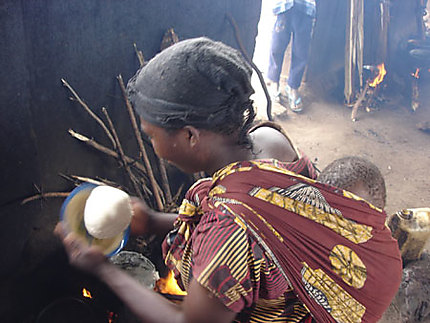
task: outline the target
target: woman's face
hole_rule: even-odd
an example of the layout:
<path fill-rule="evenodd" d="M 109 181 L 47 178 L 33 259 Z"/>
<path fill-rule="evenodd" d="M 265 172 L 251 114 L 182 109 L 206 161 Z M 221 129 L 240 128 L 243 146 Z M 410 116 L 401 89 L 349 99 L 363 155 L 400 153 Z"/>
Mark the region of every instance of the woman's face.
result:
<path fill-rule="evenodd" d="M 163 128 L 150 123 L 142 119 L 141 120 L 141 125 L 142 129 L 150 139 L 157 157 L 164 159 L 178 168 L 187 173 L 193 173 L 201 170 L 195 163 L 195 159 L 192 158 L 193 155 L 187 143 L 186 137 L 183 129 L 172 131 L 168 131 Z"/>

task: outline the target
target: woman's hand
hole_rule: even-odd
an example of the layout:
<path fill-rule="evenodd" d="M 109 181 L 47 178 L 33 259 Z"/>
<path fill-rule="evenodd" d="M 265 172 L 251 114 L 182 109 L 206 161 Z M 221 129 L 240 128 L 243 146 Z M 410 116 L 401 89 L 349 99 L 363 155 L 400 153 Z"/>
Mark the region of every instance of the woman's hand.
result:
<path fill-rule="evenodd" d="M 150 209 L 144 201 L 140 199 L 135 197 L 131 197 L 131 203 L 133 214 L 131 221 L 130 228 L 130 235 L 136 236 L 144 234 L 148 232 L 149 220 L 150 216 L 153 211 L 154 210 Z"/>
<path fill-rule="evenodd" d="M 97 275 L 99 271 L 103 264 L 107 263 L 107 259 L 100 248 L 96 246 L 89 246 L 78 236 L 74 233 L 66 233 L 63 226 L 61 222 L 57 224 L 54 232 L 61 240 L 64 246 L 69 259 L 70 264 L 77 268 L 90 273 Z"/>
<path fill-rule="evenodd" d="M 159 212 L 152 209 L 142 200 L 135 197 L 131 197 L 131 203 L 133 214 L 131 221 L 130 230 L 130 234 L 134 236 L 142 235 L 149 233 L 158 235 L 163 236 L 173 229 L 173 224 L 176 219 L 178 215 L 174 213 L 169 213 Z"/>

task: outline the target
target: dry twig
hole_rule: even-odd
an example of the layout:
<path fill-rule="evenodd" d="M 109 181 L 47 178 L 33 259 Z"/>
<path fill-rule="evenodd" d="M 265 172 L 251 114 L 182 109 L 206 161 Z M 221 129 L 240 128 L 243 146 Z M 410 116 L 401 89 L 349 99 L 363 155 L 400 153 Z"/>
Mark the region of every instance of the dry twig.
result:
<path fill-rule="evenodd" d="M 123 79 L 120 73 L 117 78 L 121 89 L 126 106 L 135 135 L 138 142 L 139 147 L 147 172 L 149 178 L 152 186 L 154 190 L 154 196 L 156 200 L 159 211 L 163 210 L 163 204 L 159 192 L 156 188 L 158 187 L 158 183 L 157 183 L 154 175 L 152 169 L 149 159 L 148 155 L 144 146 L 142 138 L 137 122 L 133 109 L 129 100 L 127 96 L 125 87 Z"/>
<path fill-rule="evenodd" d="M 48 198 L 57 198 L 61 197 L 62 198 L 66 197 L 71 193 L 69 192 L 49 192 L 45 193 L 40 193 L 22 200 L 21 205 L 23 205 L 29 202 L 36 200 Z"/>
<path fill-rule="evenodd" d="M 138 50 L 136 43 L 133 44 L 133 45 L 137 56 L 140 64 L 140 67 L 144 66 L 145 63 L 144 58 L 142 51 Z"/>
<path fill-rule="evenodd" d="M 74 97 L 81 105 L 96 121 L 102 128 L 103 129 L 110 140 L 115 150 L 116 148 L 116 143 L 112 135 L 104 123 L 88 106 L 79 96 L 66 80 L 62 79 L 61 80 L 62 82 L 64 86 L 65 86 L 70 90 Z"/>
<path fill-rule="evenodd" d="M 366 82 L 364 89 L 361 92 L 359 96 L 352 109 L 351 115 L 351 119 L 354 123 L 356 121 L 356 117 L 358 110 L 358 109 L 363 101 L 369 88 L 369 82 Z"/>
<path fill-rule="evenodd" d="M 104 114 L 107 120 L 113 136 L 116 143 L 121 162 L 129 177 L 133 185 L 137 195 L 138 194 L 140 198 L 144 198 L 143 197 L 142 193 L 139 187 L 138 181 L 132 172 L 126 160 L 124 152 L 119 140 L 116 130 L 110 117 L 106 108 L 102 106 L 102 111 Z"/>
<path fill-rule="evenodd" d="M 119 157 L 118 153 L 104 146 L 97 142 L 93 139 L 91 139 L 79 133 L 78 133 L 71 129 L 68 130 L 72 137 L 81 141 L 97 150 L 115 158 L 119 158 Z M 132 158 L 125 155 L 125 160 L 127 164 L 132 166 L 136 168 L 146 174 L 146 170 L 144 166 L 136 160 Z"/>
<path fill-rule="evenodd" d="M 166 167 L 166 163 L 165 160 L 161 159 L 159 159 L 160 170 L 162 181 L 163 187 L 164 189 L 167 202 L 169 205 L 172 201 L 172 196 L 169 183 Z"/>
<path fill-rule="evenodd" d="M 82 183 L 89 183 L 97 185 L 107 185 L 109 184 L 105 183 L 104 181 L 101 181 L 86 177 L 76 175 L 72 175 L 58 174 L 62 177 L 66 179 L 75 183 L 75 185 L 78 185 Z M 117 187 L 119 187 L 119 185 L 115 185 Z M 111 183 L 109 185 L 111 186 L 115 186 L 114 185 L 110 185 Z"/>

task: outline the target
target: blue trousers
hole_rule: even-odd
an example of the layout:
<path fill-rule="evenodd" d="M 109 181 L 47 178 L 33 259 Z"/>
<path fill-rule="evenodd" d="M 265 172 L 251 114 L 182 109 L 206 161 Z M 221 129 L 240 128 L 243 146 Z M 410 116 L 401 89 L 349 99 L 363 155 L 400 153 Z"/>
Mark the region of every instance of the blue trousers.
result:
<path fill-rule="evenodd" d="M 290 41 L 292 34 L 292 44 L 290 70 L 288 78 L 288 85 L 293 89 L 298 89 L 301 83 L 306 66 L 308 61 L 310 44 L 312 35 L 313 22 L 313 18 L 299 10 L 293 8 L 278 15 L 272 33 L 272 38 L 269 59 L 268 73 L 267 75 L 268 79 L 279 84 L 280 77 L 282 70 L 282 65 L 286 49 Z"/>

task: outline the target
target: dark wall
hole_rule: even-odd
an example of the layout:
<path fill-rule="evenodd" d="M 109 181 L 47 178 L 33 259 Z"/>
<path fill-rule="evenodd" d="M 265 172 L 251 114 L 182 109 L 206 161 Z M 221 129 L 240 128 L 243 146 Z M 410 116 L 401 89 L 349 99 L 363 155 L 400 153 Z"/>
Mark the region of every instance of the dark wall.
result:
<path fill-rule="evenodd" d="M 343 101 L 345 54 L 345 34 L 348 16 L 348 1 L 340 0 L 317 0 L 317 18 L 315 26 L 306 78 L 307 82 L 313 91 L 321 95 L 326 95 Z M 390 84 L 390 88 L 394 90 L 395 82 L 404 82 L 404 78 L 408 76 L 411 71 L 405 50 L 407 39 L 416 38 L 419 32 L 417 20 L 421 18 L 417 0 L 404 0 L 400 1 L 392 0 L 388 1 L 390 14 L 387 42 L 386 57 L 385 61 L 388 72 L 386 83 Z M 365 0 L 364 5 L 364 65 L 379 64 L 382 58 L 383 50 L 379 36 L 380 28 L 380 0 Z"/>
<path fill-rule="evenodd" d="M 238 48 L 232 28 L 225 16 L 229 12 L 239 25 L 242 41 L 252 58 L 260 12 L 261 0 L 202 0 L 198 1 L 188 0 L 97 0 L 75 1 L 39 0 L 26 1 L 2 0 L 0 4 L 0 114 L 0 144 L 2 148 L 2 157 L 0 161 L 1 177 L 0 214 L 0 275 L 4 284 L 8 276 L 29 268 L 58 246 L 52 234 L 62 199 L 32 202 L 21 207 L 20 200 L 37 193 L 34 184 L 45 192 L 72 190 L 73 185 L 60 177 L 59 173 L 106 178 L 128 185 L 126 177 L 111 158 L 105 157 L 73 139 L 66 131 L 71 128 L 109 146 L 109 142 L 101 129 L 77 103 L 68 100 L 70 93 L 61 83 L 61 78 L 65 78 L 100 117 L 100 107 L 105 106 L 112 116 L 126 151 L 130 155 L 137 156 L 137 149 L 116 78 L 121 73 L 126 82 L 138 68 L 138 61 L 133 48 L 135 42 L 147 60 L 158 52 L 164 32 L 172 26 L 180 39 L 202 36 L 207 36 Z"/>

